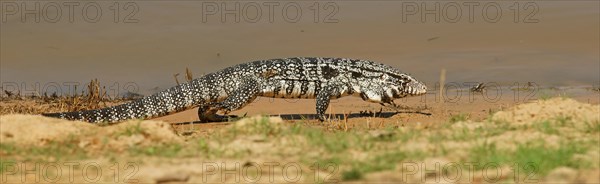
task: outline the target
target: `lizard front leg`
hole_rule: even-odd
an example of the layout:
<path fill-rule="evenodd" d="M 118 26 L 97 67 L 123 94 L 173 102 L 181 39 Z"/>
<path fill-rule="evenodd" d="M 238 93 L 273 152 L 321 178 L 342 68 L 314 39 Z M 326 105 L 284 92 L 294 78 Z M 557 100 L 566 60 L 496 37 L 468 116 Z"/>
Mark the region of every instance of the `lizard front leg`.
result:
<path fill-rule="evenodd" d="M 316 108 L 317 116 L 320 121 L 324 121 L 325 119 L 325 112 L 328 108 L 331 98 L 340 94 L 339 86 L 335 85 L 328 85 L 323 89 L 318 92 L 316 98 Z"/>

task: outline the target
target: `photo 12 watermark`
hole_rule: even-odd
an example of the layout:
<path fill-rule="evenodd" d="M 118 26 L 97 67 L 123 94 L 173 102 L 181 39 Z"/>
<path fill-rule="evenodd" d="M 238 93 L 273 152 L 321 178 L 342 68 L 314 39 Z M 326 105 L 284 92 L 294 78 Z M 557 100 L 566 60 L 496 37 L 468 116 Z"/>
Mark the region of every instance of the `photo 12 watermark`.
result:
<path fill-rule="evenodd" d="M 71 23 L 81 22 L 90 23 L 97 23 L 101 21 L 111 21 L 115 23 L 138 23 L 140 7 L 137 2 L 117 1 L 31 1 L 0 1 L 0 14 L 2 23 L 7 23 L 9 19 L 15 19 L 22 23 L 60 23 L 64 22 Z"/>
<path fill-rule="evenodd" d="M 539 168 L 534 162 L 524 163 L 515 163 L 509 166 L 503 165 L 493 162 L 480 163 L 476 162 L 466 162 L 462 163 L 458 162 L 452 162 L 444 163 L 436 162 L 427 164 L 422 162 L 403 162 L 399 164 L 400 168 L 399 170 L 402 182 L 410 182 L 417 181 L 420 183 L 458 183 L 467 182 L 471 183 L 475 181 L 475 178 L 480 178 L 484 181 L 490 183 L 495 183 L 504 180 L 512 181 L 518 183 L 535 183 L 539 182 Z"/>
<path fill-rule="evenodd" d="M 402 102 L 406 102 L 410 99 L 414 98 L 418 98 L 420 103 L 428 103 L 432 102 L 437 103 L 457 103 L 462 102 L 473 103 L 477 101 L 483 101 L 487 103 L 496 103 L 502 100 L 511 100 L 516 103 L 523 103 L 537 100 L 540 92 L 540 91 L 545 90 L 535 82 L 514 82 L 508 85 L 504 82 L 502 86 L 499 82 L 448 82 L 441 86 L 438 82 L 431 84 L 426 84 L 427 88 L 427 94 L 410 98 L 401 98 L 395 100 Z M 255 100 L 255 102 L 265 100 L 270 102 L 274 102 L 275 98 L 265 97 L 260 97 Z M 285 101 L 291 103 L 296 103 L 302 99 L 295 99 L 282 99 Z M 341 99 L 331 99 L 331 103 L 336 103 Z"/>
<path fill-rule="evenodd" d="M 127 162 L 123 163 L 115 162 L 106 164 L 102 164 L 97 162 L 77 161 L 53 162 L 28 162 L 6 161 L 0 162 L 0 167 L 2 167 L 1 178 L 2 183 L 13 183 L 15 180 L 18 183 L 46 183 L 67 182 L 71 183 L 76 182 L 76 178 L 81 179 L 86 183 L 108 182 L 121 183 L 137 183 L 140 181 L 136 177 L 139 171 L 139 167 L 138 163 L 132 162 Z"/>
<path fill-rule="evenodd" d="M 89 83 L 84 83 L 72 81 L 67 82 L 29 82 L 31 83 L 23 82 L 2 82 L 0 86 L 2 90 L 2 96 L 30 96 L 34 97 L 51 96 L 57 97 L 62 96 L 71 96 L 82 95 L 90 92 L 90 90 L 96 90 L 100 94 L 112 98 L 120 98 L 134 96 L 139 96 L 138 91 L 139 93 L 140 88 L 136 82 L 126 82 L 122 83 L 118 82 L 114 82 L 107 86 L 100 86 L 100 84 L 91 82 Z"/>
<path fill-rule="evenodd" d="M 508 19 L 515 23 L 539 23 L 539 12 L 540 7 L 537 2 L 511 1 L 443 1 L 407 1 L 401 3 L 401 23 L 457 23 L 463 22 L 472 23 L 480 22 L 489 23 L 497 23 L 504 19 Z"/>
<path fill-rule="evenodd" d="M 296 162 L 247 162 L 243 163 L 237 162 L 230 163 L 222 162 L 203 162 L 201 167 L 202 171 L 202 183 L 212 183 L 216 181 L 223 183 L 224 182 L 246 183 L 250 182 L 269 183 L 278 183 L 282 181 L 287 183 L 294 182 L 300 182 L 311 181 L 318 182 L 322 181 L 333 182 L 339 182 L 332 176 L 339 174 L 339 166 L 334 163 L 322 163 L 316 162 L 312 164 L 307 168 L 303 164 Z"/>
<path fill-rule="evenodd" d="M 443 87 L 438 83 L 430 87 L 427 94 L 435 95 L 435 99 L 434 102 L 455 103 L 460 102 L 467 102 L 472 103 L 476 101 L 478 96 L 482 100 L 488 103 L 496 103 L 502 99 L 511 98 L 516 103 L 532 101 L 537 99 L 537 95 L 541 88 L 536 82 L 515 82 L 509 85 L 501 85 L 497 82 L 448 82 L 443 85 Z M 427 100 L 424 95 L 421 100 Z"/>
<path fill-rule="evenodd" d="M 216 22 L 225 23 L 260 23 L 296 23 L 302 21 L 309 21 L 315 23 L 338 23 L 339 20 L 337 16 L 340 10 L 340 6 L 336 2 L 308 1 L 266 1 L 262 2 L 244 1 L 217 1 L 211 2 L 209 1 L 201 2 L 202 10 L 202 23 Z"/>
<path fill-rule="evenodd" d="M 496 103 L 502 100 L 510 100 L 516 103 L 524 103 L 536 100 L 546 91 L 553 91 L 550 88 L 546 89 L 542 87 L 535 82 L 514 82 L 511 84 L 495 82 L 447 82 L 442 87 L 439 83 L 427 84 L 428 88 L 427 93 L 424 95 L 413 97 L 419 99 L 421 103 L 427 103 L 431 102 L 438 103 L 457 103 L 462 102 L 473 103 L 477 101 L 483 101 L 487 103 Z M 0 85 L 0 97 L 22 96 L 25 97 L 54 97 L 84 95 L 89 93 L 91 83 L 86 83 L 71 81 L 65 82 L 2 82 Z M 133 98 L 144 97 L 140 94 L 141 88 L 136 82 L 113 82 L 108 85 L 99 85 L 94 87 L 98 93 L 112 99 L 119 98 Z M 255 102 L 266 100 L 272 102 L 276 99 L 268 97 L 258 97 Z M 295 103 L 303 99 L 296 98 L 294 99 L 282 99 L 290 103 Z M 400 98 L 399 101 L 406 102 L 410 98 Z M 332 99 L 331 103 L 335 103 L 340 99 Z M 155 93 L 160 91 L 153 91 Z"/>

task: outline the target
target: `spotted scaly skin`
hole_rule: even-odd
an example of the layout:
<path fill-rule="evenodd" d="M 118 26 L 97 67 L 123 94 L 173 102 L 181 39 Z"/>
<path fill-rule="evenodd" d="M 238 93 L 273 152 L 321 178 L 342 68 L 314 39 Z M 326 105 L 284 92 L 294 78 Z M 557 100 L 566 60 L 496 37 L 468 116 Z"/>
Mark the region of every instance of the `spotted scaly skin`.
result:
<path fill-rule="evenodd" d="M 241 64 L 212 73 L 166 90 L 129 103 L 101 109 L 72 112 L 43 114 L 44 116 L 55 117 L 72 120 L 80 120 L 95 123 L 105 122 L 112 123 L 130 119 L 144 119 L 162 116 L 200 106 L 198 113 L 201 121 L 222 121 L 224 117 L 216 114 L 218 112 L 228 113 L 242 108 L 258 97 L 316 99 L 316 107 L 317 117 L 322 121 L 326 119 L 324 115 L 330 100 L 351 95 L 358 96 L 366 101 L 383 104 L 393 104 L 393 99 L 425 94 L 427 89 L 423 83 L 393 67 L 371 61 L 340 58 L 329 58 L 298 57 L 292 58 L 262 60 Z"/>

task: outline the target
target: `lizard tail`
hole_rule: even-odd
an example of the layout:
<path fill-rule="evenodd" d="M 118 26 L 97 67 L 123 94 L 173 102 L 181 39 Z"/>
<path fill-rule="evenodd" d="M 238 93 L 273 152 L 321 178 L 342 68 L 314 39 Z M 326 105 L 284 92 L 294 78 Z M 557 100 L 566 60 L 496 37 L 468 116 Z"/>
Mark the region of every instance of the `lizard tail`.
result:
<path fill-rule="evenodd" d="M 108 123 L 112 123 L 130 119 L 143 119 L 163 116 L 168 114 L 182 111 L 191 108 L 196 104 L 193 98 L 195 95 L 191 89 L 191 83 L 185 83 L 152 95 L 127 103 L 115 106 L 99 109 L 69 112 L 53 113 L 43 113 L 42 116 L 52 117 L 70 120 L 78 120 L 93 123 L 100 123 L 104 122 Z"/>

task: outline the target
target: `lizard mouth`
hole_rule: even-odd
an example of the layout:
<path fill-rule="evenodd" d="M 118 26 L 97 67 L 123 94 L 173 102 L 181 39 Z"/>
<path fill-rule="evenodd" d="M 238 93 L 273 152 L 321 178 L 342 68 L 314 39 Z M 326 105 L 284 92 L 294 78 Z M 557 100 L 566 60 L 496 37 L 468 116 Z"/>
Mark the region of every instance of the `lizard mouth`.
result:
<path fill-rule="evenodd" d="M 410 95 L 421 95 L 425 94 L 427 90 L 426 86 L 421 84 L 416 84 L 418 85 L 410 85 L 405 88 L 404 92 Z"/>

